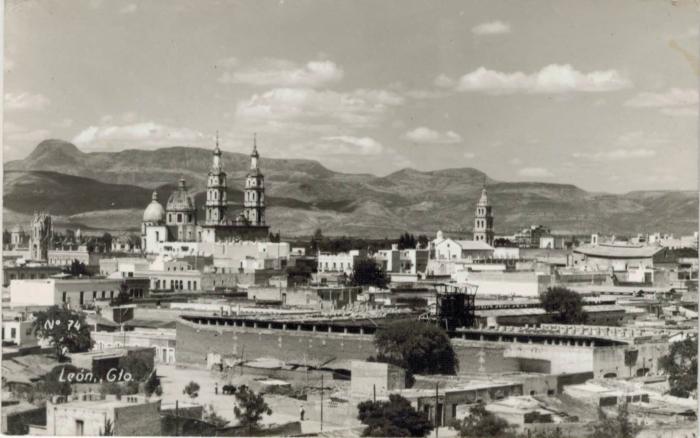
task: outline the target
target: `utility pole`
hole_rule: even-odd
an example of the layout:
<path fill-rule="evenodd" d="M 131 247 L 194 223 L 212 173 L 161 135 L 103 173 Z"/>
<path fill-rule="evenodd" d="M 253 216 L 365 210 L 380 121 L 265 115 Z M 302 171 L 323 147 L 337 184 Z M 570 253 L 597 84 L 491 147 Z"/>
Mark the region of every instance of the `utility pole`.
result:
<path fill-rule="evenodd" d="M 242 346 L 242 351 L 240 365 L 240 375 L 243 375 L 244 356 L 245 350 L 245 345 Z"/>
<path fill-rule="evenodd" d="M 325 375 L 321 374 L 321 396 L 320 401 L 321 399 L 320 408 L 320 431 L 323 431 L 323 405 L 324 385 L 324 376 Z"/>
<path fill-rule="evenodd" d="M 438 418 L 438 414 L 439 392 L 439 382 L 436 382 L 435 403 L 434 421 L 435 427 L 435 438 L 438 438 L 438 431 L 439 425 Z"/>
<path fill-rule="evenodd" d="M 373 402 L 376 403 L 376 384 L 373 384 Z"/>
<path fill-rule="evenodd" d="M 179 402 L 180 401 L 176 400 L 175 412 L 176 422 L 176 427 L 175 436 L 179 436 Z"/>

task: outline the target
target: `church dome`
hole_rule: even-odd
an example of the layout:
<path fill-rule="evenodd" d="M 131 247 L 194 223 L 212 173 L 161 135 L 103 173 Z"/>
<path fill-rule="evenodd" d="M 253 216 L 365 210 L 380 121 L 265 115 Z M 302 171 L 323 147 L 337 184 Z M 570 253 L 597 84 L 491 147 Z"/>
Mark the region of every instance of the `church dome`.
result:
<path fill-rule="evenodd" d="M 166 207 L 167 211 L 195 211 L 195 205 L 194 198 L 188 193 L 185 180 L 181 179 L 179 182 L 177 190 L 174 191 L 169 198 Z"/>
<path fill-rule="evenodd" d="M 143 216 L 143 222 L 152 222 L 154 223 L 163 222 L 165 217 L 165 211 L 162 205 L 158 201 L 158 196 L 156 191 L 154 191 L 152 196 L 152 200 L 145 210 Z"/>

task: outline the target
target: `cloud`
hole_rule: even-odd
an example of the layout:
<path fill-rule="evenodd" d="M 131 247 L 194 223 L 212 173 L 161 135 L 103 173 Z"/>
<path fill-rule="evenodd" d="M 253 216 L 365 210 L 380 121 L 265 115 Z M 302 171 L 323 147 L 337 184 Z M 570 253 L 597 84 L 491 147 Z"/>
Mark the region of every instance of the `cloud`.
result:
<path fill-rule="evenodd" d="M 511 29 L 509 24 L 498 20 L 494 21 L 482 23 L 472 28 L 472 32 L 476 35 L 496 35 L 510 33 Z"/>
<path fill-rule="evenodd" d="M 697 118 L 699 114 L 699 110 L 697 106 L 690 106 L 692 107 L 674 108 L 662 108 L 660 112 L 663 114 L 670 116 L 693 117 Z"/>
<path fill-rule="evenodd" d="M 202 133 L 186 128 L 175 128 L 149 121 L 127 125 L 109 125 L 91 126 L 78 133 L 72 140 L 76 145 L 83 145 L 90 149 L 117 150 L 134 147 L 143 148 L 149 148 L 182 145 L 189 145 L 201 141 L 205 138 Z"/>
<path fill-rule="evenodd" d="M 99 124 L 104 125 L 113 125 L 118 123 L 127 124 L 131 124 L 135 122 L 138 118 L 138 114 L 132 111 L 128 111 L 123 113 L 115 115 L 108 114 L 100 117 Z"/>
<path fill-rule="evenodd" d="M 317 90 L 310 88 L 276 88 L 266 92 L 254 95 L 247 100 L 239 103 L 236 110 L 236 120 L 246 123 L 263 123 L 267 125 L 296 121 L 317 124 L 328 124 L 341 123 L 348 126 L 361 127 L 376 126 L 381 121 L 388 110 L 403 103 L 404 99 L 396 93 L 384 90 L 377 90 L 359 89 L 348 92 L 340 92 L 329 90 Z"/>
<path fill-rule="evenodd" d="M 50 137 L 50 131 L 43 129 L 39 129 L 31 130 L 11 122 L 5 122 L 3 128 L 5 139 L 10 142 L 38 142 Z"/>
<path fill-rule="evenodd" d="M 663 114 L 671 116 L 693 116 L 697 117 L 698 113 L 699 93 L 697 89 L 691 89 L 671 88 L 663 92 L 642 92 L 638 94 L 624 103 L 625 106 L 635 108 L 657 109 Z"/>
<path fill-rule="evenodd" d="M 238 66 L 239 62 L 237 58 L 235 57 L 230 57 L 219 60 L 217 64 L 223 67 L 228 68 L 234 68 Z"/>
<path fill-rule="evenodd" d="M 132 3 L 130 4 L 129 4 L 120 9 L 119 13 L 122 14 L 130 14 L 135 12 L 138 8 L 138 6 L 136 4 Z"/>
<path fill-rule="evenodd" d="M 52 123 L 53 126 L 59 128 L 68 128 L 72 126 L 73 124 L 73 120 L 69 118 L 66 118 L 59 121 Z"/>
<path fill-rule="evenodd" d="M 586 159 L 596 161 L 600 161 L 623 160 L 645 158 L 653 157 L 657 155 L 656 146 L 667 144 L 669 140 L 654 133 L 650 133 L 642 131 L 630 131 L 622 134 L 615 140 L 611 149 L 593 152 L 573 152 L 572 157 L 579 159 Z"/>
<path fill-rule="evenodd" d="M 443 74 L 440 74 L 440 75 L 436 77 L 434 81 L 434 85 L 435 85 L 442 88 L 454 88 L 457 84 L 455 80 Z"/>
<path fill-rule="evenodd" d="M 5 110 L 42 110 L 50 104 L 50 100 L 42 94 L 35 94 L 23 92 L 21 93 L 5 93 Z"/>
<path fill-rule="evenodd" d="M 441 133 L 426 127 L 419 127 L 406 133 L 404 137 L 409 140 L 416 143 L 435 144 L 454 144 L 462 141 L 462 137 L 454 131 L 448 131 Z"/>
<path fill-rule="evenodd" d="M 652 149 L 647 149 L 643 148 L 639 149 L 624 149 L 620 148 L 606 151 L 592 153 L 576 152 L 571 155 L 575 158 L 580 158 L 590 159 L 598 161 L 631 159 L 652 157 L 656 155 L 656 151 Z"/>
<path fill-rule="evenodd" d="M 448 96 L 452 94 L 447 90 L 424 89 L 420 88 L 410 88 L 402 82 L 398 81 L 389 85 L 388 89 L 401 95 L 409 98 L 422 100 L 429 99 L 436 99 Z"/>
<path fill-rule="evenodd" d="M 464 152 L 463 155 L 463 157 L 468 159 L 472 159 L 476 157 L 476 154 L 472 152 Z"/>
<path fill-rule="evenodd" d="M 456 81 L 455 90 L 463 92 L 481 92 L 491 94 L 511 94 L 516 93 L 547 94 L 577 92 L 602 92 L 618 90 L 631 86 L 631 82 L 615 70 L 603 70 L 584 73 L 577 70 L 570 65 L 550 64 L 536 72 L 528 74 L 519 71 L 510 73 L 496 71 L 482 67 L 464 75 Z M 451 82 L 449 77 L 443 75 L 436 78 L 436 83 L 448 86 Z"/>
<path fill-rule="evenodd" d="M 376 155 L 382 153 L 384 148 L 379 142 L 372 138 L 368 137 L 340 136 L 328 136 L 321 139 L 327 142 L 327 152 L 338 154 Z"/>
<path fill-rule="evenodd" d="M 517 175 L 530 178 L 550 178 L 554 176 L 552 172 L 545 168 L 539 167 L 525 167 L 527 168 L 522 168 L 518 170 Z"/>
<path fill-rule="evenodd" d="M 255 63 L 253 65 L 236 69 L 236 65 L 227 65 L 233 70 L 224 72 L 219 78 L 219 82 L 227 84 L 245 84 L 259 86 L 292 87 L 307 87 L 316 88 L 339 81 L 343 78 L 344 73 L 342 69 L 332 61 L 324 60 L 314 60 L 302 65 L 287 60 L 266 58 Z"/>

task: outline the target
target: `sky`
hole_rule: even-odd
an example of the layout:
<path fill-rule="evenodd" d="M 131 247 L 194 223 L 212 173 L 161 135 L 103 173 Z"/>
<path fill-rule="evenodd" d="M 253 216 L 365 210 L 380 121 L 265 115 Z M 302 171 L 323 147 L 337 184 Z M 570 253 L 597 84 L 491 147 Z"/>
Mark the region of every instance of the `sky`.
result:
<path fill-rule="evenodd" d="M 153 0 L 7 0 L 5 7 L 3 161 L 25 158 L 43 138 L 61 138 L 88 152 L 184 145 L 211 148 L 218 130 L 223 150 L 249 153 L 254 132 L 263 158 L 313 158 L 334 171 L 383 175 L 408 167 L 420 170 L 473 167 L 503 181 L 539 181 L 574 184 L 587 190 L 619 193 L 635 190 L 697 189 L 698 164 L 698 28 L 700 5 L 696 0 L 419 1 L 413 0 L 279 0 L 275 1 Z"/>

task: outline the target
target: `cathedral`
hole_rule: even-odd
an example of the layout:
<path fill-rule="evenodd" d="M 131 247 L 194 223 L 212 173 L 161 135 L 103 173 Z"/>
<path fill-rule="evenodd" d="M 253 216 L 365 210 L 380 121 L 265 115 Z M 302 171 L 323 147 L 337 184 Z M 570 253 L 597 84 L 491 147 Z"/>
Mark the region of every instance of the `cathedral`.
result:
<path fill-rule="evenodd" d="M 268 240 L 269 228 L 265 221 L 265 194 L 264 177 L 259 167 L 259 158 L 256 139 L 254 138 L 249 171 L 246 177 L 244 188 L 243 211 L 235 217 L 230 217 L 228 210 L 227 187 L 227 175 L 223 169 L 222 155 L 217 138 L 212 160 L 212 165 L 207 176 L 206 201 L 204 207 L 204 222 L 199 224 L 197 220 L 197 208 L 194 197 L 189 191 L 184 179 L 180 180 L 177 188 L 168 199 L 164 209 L 155 190 L 151 202 L 144 211 L 142 225 L 142 248 L 146 251 L 154 251 L 162 242 L 211 242 L 252 241 Z"/>

